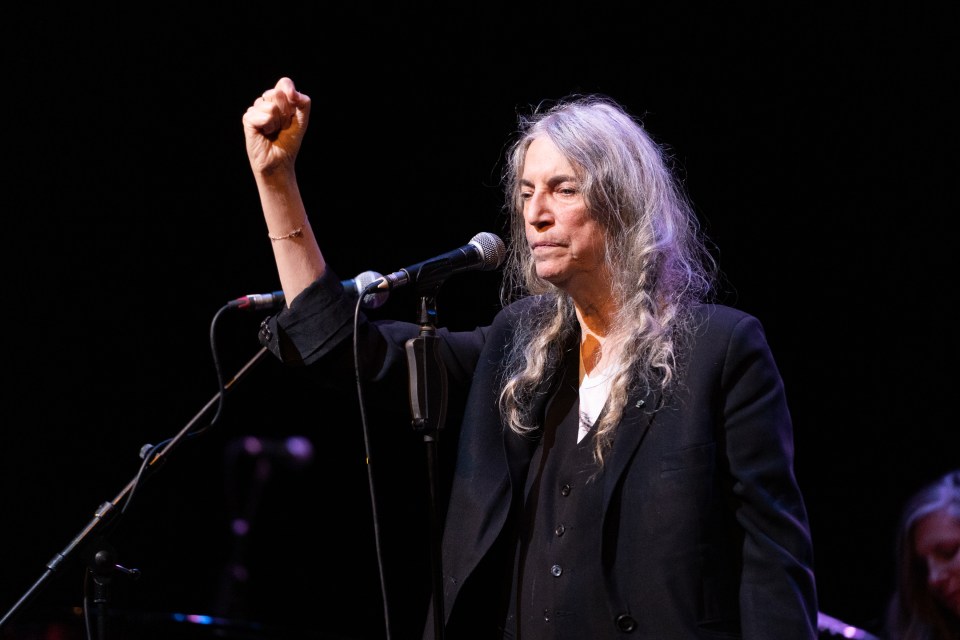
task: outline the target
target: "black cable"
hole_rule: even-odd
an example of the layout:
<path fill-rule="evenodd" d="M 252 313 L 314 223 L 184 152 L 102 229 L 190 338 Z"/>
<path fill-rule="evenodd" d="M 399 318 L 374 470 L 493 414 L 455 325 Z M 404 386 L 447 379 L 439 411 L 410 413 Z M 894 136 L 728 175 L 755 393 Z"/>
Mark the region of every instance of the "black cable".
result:
<path fill-rule="evenodd" d="M 213 362 L 218 384 L 218 398 L 216 412 L 208 424 L 192 432 L 186 433 L 183 437 L 188 440 L 198 436 L 217 423 L 223 413 L 227 388 L 222 371 L 220 359 L 216 343 L 216 329 L 217 323 L 224 312 L 232 307 L 228 304 L 221 307 L 214 315 L 210 323 L 209 338 Z M 140 455 L 142 461 L 120 513 L 122 515 L 127 511 L 137 488 L 140 484 L 151 460 L 156 452 L 173 441 L 173 438 L 168 438 L 154 445 L 145 445 L 141 448 Z"/>
<path fill-rule="evenodd" d="M 377 500 L 373 475 L 369 431 L 366 416 L 362 380 L 360 372 L 360 361 L 358 341 L 359 327 L 359 311 L 366 295 L 379 284 L 378 280 L 366 286 L 359 296 L 355 307 L 354 318 L 353 348 L 356 380 L 366 459 L 366 464 L 371 506 L 373 517 L 374 536 L 381 588 L 385 625 L 386 640 L 390 640 L 390 620 L 388 598 L 381 546 L 381 537 L 379 527 L 379 519 L 377 513 Z"/>

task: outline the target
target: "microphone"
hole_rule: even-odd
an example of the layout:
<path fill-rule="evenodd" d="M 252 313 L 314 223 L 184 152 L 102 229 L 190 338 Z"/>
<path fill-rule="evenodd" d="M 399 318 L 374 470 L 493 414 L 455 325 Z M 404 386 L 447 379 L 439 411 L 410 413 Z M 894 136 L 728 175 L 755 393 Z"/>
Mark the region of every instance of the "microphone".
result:
<path fill-rule="evenodd" d="M 346 293 L 354 297 L 358 297 L 371 284 L 383 278 L 382 274 L 375 271 L 368 270 L 359 274 L 354 278 L 342 281 L 341 283 Z M 374 309 L 383 305 L 389 297 L 389 291 L 375 291 L 364 295 L 362 304 L 363 308 Z"/>
<path fill-rule="evenodd" d="M 250 294 L 233 300 L 227 303 L 227 308 L 231 309 L 254 310 L 271 310 L 282 307 L 285 302 L 285 297 L 282 289 L 271 293 L 259 294 Z M 365 271 L 351 279 L 342 281 L 341 284 L 347 294 L 355 297 L 370 284 L 379 280 L 383 277 L 380 273 L 373 271 Z M 382 306 L 389 297 L 389 291 L 381 291 L 366 294 L 363 299 L 362 306 L 366 308 L 376 308 Z"/>
<path fill-rule="evenodd" d="M 481 270 L 486 271 L 496 269 L 503 261 L 506 251 L 503 241 L 493 233 L 482 232 L 475 235 L 467 245 L 394 272 L 383 277 L 377 289 L 388 290 L 414 282 L 422 286 L 442 283 L 449 275 L 470 270 Z"/>

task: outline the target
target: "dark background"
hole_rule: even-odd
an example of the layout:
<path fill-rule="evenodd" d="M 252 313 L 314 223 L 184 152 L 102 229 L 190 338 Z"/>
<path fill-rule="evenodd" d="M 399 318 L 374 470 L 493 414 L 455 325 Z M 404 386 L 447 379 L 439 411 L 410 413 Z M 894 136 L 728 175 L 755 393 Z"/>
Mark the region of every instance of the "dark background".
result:
<path fill-rule="evenodd" d="M 669 150 L 718 253 L 728 283 L 725 300 L 761 318 L 785 379 L 795 421 L 796 469 L 812 522 L 821 612 L 875 631 L 892 585 L 894 520 L 907 493 L 959 463 L 952 309 L 956 287 L 956 9 L 934 12 L 908 3 L 823 10 L 768 7 L 606 5 L 573 7 L 331 9 L 225 4 L 219 9 L 136 3 L 121 10 L 89 7 L 65 11 L 10 9 L 4 23 L 4 218 L 6 302 L 0 608 L 8 612 L 137 471 L 139 447 L 171 437 L 196 417 L 218 391 L 211 338 L 228 379 L 257 356 L 260 312 L 217 313 L 229 299 L 280 289 L 243 144 L 241 116 L 256 97 L 286 74 L 314 100 L 311 124 L 298 164 L 301 188 L 327 258 L 344 279 L 368 269 L 386 273 L 462 245 L 479 231 L 505 232 L 498 181 L 503 149 L 520 110 L 571 92 L 601 92 L 621 100 Z M 383 638 L 383 612 L 363 436 L 355 394 L 316 389 L 298 372 L 261 359 L 230 391 L 219 425 L 175 450 L 105 536 L 121 564 L 142 570 L 140 580 L 113 579 L 109 593 L 118 631 L 140 638 L 240 635 L 253 623 L 287 631 L 294 637 Z M 391 568 L 390 612 L 401 638 L 420 624 L 429 579 L 424 496 L 425 446 L 407 423 L 403 398 L 374 398 L 386 564 Z M 60 621 L 76 633 L 75 607 L 83 600 L 84 553 L 80 549 L 42 583 L 4 631 L 18 639 Z M 490 319 L 497 308 L 497 273 L 465 273 L 445 284 L 438 298 L 439 325 L 459 328 Z M 315 446 L 308 466 L 228 454 L 236 438 L 251 433 L 276 440 L 302 434 Z M 229 520 L 246 509 L 253 514 L 250 540 L 239 552 L 250 573 L 248 592 L 229 591 L 242 610 L 219 610 L 224 568 L 235 550 Z M 415 297 L 399 289 L 377 314 L 413 321 Z M 211 626 L 172 622 L 174 612 L 217 615 Z M 272 465 L 255 498 L 255 463 Z"/>

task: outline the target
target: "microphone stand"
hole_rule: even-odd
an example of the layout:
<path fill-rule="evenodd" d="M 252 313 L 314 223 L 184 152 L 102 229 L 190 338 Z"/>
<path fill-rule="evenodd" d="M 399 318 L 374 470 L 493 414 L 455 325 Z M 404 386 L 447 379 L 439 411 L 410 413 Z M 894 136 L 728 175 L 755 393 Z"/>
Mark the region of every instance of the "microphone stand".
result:
<path fill-rule="evenodd" d="M 167 457 L 190 433 L 195 424 L 219 401 L 222 392 L 217 392 L 195 416 L 146 463 L 142 471 L 122 489 L 112 501 L 102 503 L 97 509 L 92 519 L 70 543 L 47 563 L 46 570 L 41 576 L 0 620 L 0 630 L 14 616 L 16 612 L 35 596 L 41 586 L 48 581 L 51 577 L 91 535 L 103 528 L 115 518 L 117 506 L 129 500 L 137 484 L 145 480 L 165 461 Z M 227 391 L 237 382 L 250 371 L 252 367 L 264 358 L 267 353 L 266 347 L 261 347 L 260 351 L 249 360 L 230 381 L 224 384 L 223 392 Z M 100 638 L 104 637 L 105 612 L 101 611 Z M 99 587 L 105 588 L 109 581 L 104 581 L 101 574 L 96 582 Z M 98 604 L 105 604 L 103 588 L 97 597 Z M 145 447 L 141 457 L 149 456 L 149 450 Z"/>
<path fill-rule="evenodd" d="M 114 552 L 110 549 L 105 547 L 96 552 L 93 556 L 88 569 L 93 583 L 93 603 L 97 608 L 98 619 L 97 640 L 105 640 L 107 636 L 108 605 L 110 600 L 110 587 L 115 573 L 120 572 L 133 579 L 139 578 L 140 570 L 133 568 L 127 568 L 117 563 Z M 92 633 L 88 631 L 88 636 L 92 637 Z"/>
<path fill-rule="evenodd" d="M 429 486 L 429 535 L 432 579 L 434 638 L 440 640 L 444 637 L 444 614 L 440 535 L 441 524 L 438 515 L 438 465 L 436 447 L 438 435 L 445 422 L 447 403 L 447 373 L 438 351 L 440 342 L 435 327 L 436 312 L 435 295 L 439 282 L 429 294 L 420 296 L 418 315 L 419 337 L 408 340 L 405 345 L 407 357 L 409 378 L 409 395 L 414 431 L 422 434 L 426 450 Z"/>

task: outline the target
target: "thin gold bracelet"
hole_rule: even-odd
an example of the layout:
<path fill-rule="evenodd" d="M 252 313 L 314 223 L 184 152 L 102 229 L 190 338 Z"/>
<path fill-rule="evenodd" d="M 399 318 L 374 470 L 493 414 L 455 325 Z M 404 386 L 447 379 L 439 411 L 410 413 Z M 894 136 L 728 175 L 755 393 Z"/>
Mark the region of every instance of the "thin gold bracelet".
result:
<path fill-rule="evenodd" d="M 268 233 L 268 237 L 272 242 L 276 242 L 282 240 L 299 237 L 303 237 L 303 225 L 297 228 L 291 232 L 287 234 L 279 236 L 273 236 Z"/>

